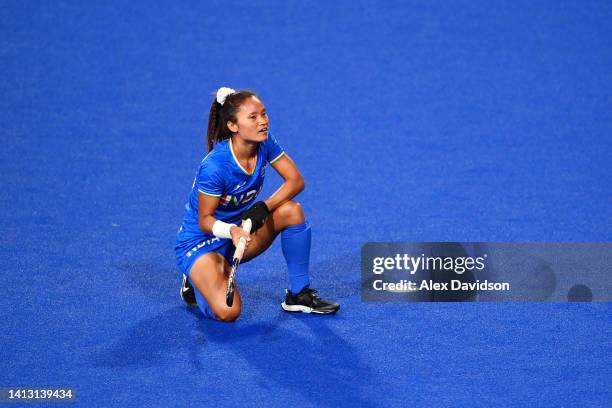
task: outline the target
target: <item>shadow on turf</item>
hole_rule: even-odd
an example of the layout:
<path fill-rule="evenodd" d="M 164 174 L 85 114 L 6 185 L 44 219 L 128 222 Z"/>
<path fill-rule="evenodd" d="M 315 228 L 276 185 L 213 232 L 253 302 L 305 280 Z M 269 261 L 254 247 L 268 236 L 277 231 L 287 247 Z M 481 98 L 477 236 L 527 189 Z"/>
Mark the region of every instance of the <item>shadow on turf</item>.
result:
<path fill-rule="evenodd" d="M 151 299 L 157 301 L 167 304 L 176 304 L 178 299 L 181 282 L 181 277 L 180 272 L 177 267 L 172 266 L 148 263 L 129 263 L 118 266 L 125 274 L 125 279 L 133 286 L 139 290 L 142 294 Z"/>
<path fill-rule="evenodd" d="M 372 407 L 377 405 L 372 402 L 375 397 L 371 389 L 364 389 L 362 384 L 369 384 L 375 374 L 371 368 L 363 362 L 358 351 L 336 331 L 338 316 L 291 315 L 279 310 L 278 314 L 268 323 L 250 323 L 243 321 L 233 324 L 227 324 L 200 320 L 201 329 L 207 342 L 215 347 L 230 347 L 233 353 L 241 357 L 257 373 L 258 388 L 274 390 L 281 388 L 286 389 L 292 395 L 299 395 L 302 401 L 312 402 L 317 406 L 355 405 L 362 407 Z"/>
<path fill-rule="evenodd" d="M 243 287 L 243 297 L 261 305 L 250 305 L 237 322 L 230 324 L 204 319 L 197 308 L 185 308 L 178 296 L 178 279 L 169 276 L 175 272 L 144 264 L 140 265 L 124 265 L 132 281 L 147 296 L 159 301 L 178 305 L 156 316 L 140 321 L 129 329 L 125 335 L 116 341 L 99 347 L 93 358 L 94 365 L 115 368 L 140 368 L 161 366 L 178 356 L 188 357 L 190 373 L 203 375 L 215 369 L 218 359 L 208 357 L 221 353 L 240 356 L 257 374 L 260 388 L 273 390 L 280 387 L 317 405 L 356 404 L 363 407 L 374 406 L 372 390 L 362 388 L 364 378 L 371 378 L 375 375 L 370 367 L 362 361 L 360 353 L 333 328 L 350 323 L 342 314 L 331 316 L 296 315 L 285 313 L 278 308 L 269 322 L 256 322 L 261 316 L 259 307 L 269 309 L 270 303 L 279 304 L 283 295 L 260 287 Z M 347 271 L 359 264 L 355 255 L 332 258 L 314 265 L 313 281 L 318 282 L 323 296 L 340 301 L 359 294 L 359 270 Z"/>
<path fill-rule="evenodd" d="M 172 360 L 186 360 L 189 367 L 185 370 L 191 375 L 209 375 L 211 371 L 222 371 L 232 363 L 219 357 L 225 355 L 238 359 L 240 365 L 248 364 L 255 373 L 252 377 L 257 379 L 256 389 L 269 389 L 271 393 L 278 388 L 286 389 L 290 395 L 324 406 L 349 403 L 364 407 L 373 407 L 371 390 L 362 388 L 364 378 L 373 378 L 375 374 L 362 360 L 359 352 L 334 329 L 339 316 L 290 315 L 281 311 L 268 322 L 250 323 L 254 320 L 241 319 L 232 324 L 224 323 L 203 319 L 198 309 L 177 306 L 153 317 L 143 320 L 130 328 L 124 336 L 109 344 L 101 346 L 93 355 L 94 365 L 116 369 L 136 369 L 165 366 Z"/>
<path fill-rule="evenodd" d="M 140 321 L 130 326 L 122 337 L 115 339 L 111 339 L 105 344 L 98 346 L 93 355 L 93 365 L 115 368 L 126 367 L 153 367 L 167 362 L 168 359 L 180 352 L 188 352 L 186 345 L 185 336 L 196 336 L 199 329 L 197 323 L 190 314 L 184 312 L 185 306 L 178 305 L 157 315 Z"/>

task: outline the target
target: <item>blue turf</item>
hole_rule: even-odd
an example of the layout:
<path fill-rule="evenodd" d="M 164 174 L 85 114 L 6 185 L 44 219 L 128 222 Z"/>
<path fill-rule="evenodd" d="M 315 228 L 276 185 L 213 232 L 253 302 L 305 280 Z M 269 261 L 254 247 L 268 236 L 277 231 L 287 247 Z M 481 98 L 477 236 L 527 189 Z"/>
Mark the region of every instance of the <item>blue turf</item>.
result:
<path fill-rule="evenodd" d="M 286 406 L 297 402 L 302 406 L 612 406 L 611 304 L 364 304 L 359 299 L 359 249 L 367 241 L 610 241 L 612 237 L 612 51 L 612 7 L 608 1 L 306 2 L 189 2 L 159 4 L 140 2 L 4 2 L 0 14 L 0 117 L 2 141 L 0 152 L 0 267 L 2 271 L 0 386 L 73 386 L 82 406 Z M 343 303 L 337 317 L 287 316 L 279 308 L 287 275 L 278 241 L 267 254 L 241 268 L 239 282 L 245 303 L 242 317 L 233 325 L 204 321 L 178 299 L 179 277 L 172 248 L 189 188 L 204 150 L 203 135 L 212 92 L 221 85 L 256 89 L 270 110 L 271 129 L 304 173 L 307 187 L 299 198 L 313 227 L 312 282 L 322 293 Z M 270 176 L 265 192 L 272 193 L 280 179 Z"/>

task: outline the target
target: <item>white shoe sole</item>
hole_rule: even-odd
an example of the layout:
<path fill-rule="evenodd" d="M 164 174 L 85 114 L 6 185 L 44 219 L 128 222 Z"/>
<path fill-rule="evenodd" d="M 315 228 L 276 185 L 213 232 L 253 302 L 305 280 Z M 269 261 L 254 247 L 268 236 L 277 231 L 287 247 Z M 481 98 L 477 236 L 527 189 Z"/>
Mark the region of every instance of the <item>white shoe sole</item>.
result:
<path fill-rule="evenodd" d="M 305 306 L 299 305 L 287 305 L 284 301 L 281 305 L 284 310 L 289 312 L 293 312 L 312 313 L 314 309 Z"/>
<path fill-rule="evenodd" d="M 284 311 L 291 312 L 313 313 L 318 314 L 331 314 L 336 312 L 334 311 L 319 311 L 306 306 L 300 305 L 287 305 L 284 301 L 281 305 Z"/>

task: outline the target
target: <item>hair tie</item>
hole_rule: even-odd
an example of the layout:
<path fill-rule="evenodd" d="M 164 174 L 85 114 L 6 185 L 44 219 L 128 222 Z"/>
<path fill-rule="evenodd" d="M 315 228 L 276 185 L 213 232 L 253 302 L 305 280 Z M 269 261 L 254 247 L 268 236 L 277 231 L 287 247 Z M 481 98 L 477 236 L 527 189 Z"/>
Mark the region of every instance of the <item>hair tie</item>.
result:
<path fill-rule="evenodd" d="M 226 87 L 223 87 L 219 88 L 216 94 L 216 100 L 219 104 L 223 105 L 229 95 L 236 93 L 234 89 Z"/>

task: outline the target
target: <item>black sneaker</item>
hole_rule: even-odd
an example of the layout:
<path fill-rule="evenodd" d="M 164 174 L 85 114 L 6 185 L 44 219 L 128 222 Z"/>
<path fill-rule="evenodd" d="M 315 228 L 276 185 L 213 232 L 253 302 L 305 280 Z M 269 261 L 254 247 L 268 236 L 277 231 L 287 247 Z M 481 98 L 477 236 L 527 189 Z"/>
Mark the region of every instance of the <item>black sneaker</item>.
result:
<path fill-rule="evenodd" d="M 195 290 L 191 283 L 187 277 L 187 276 L 183 274 L 183 278 L 182 285 L 180 291 L 180 295 L 182 299 L 187 305 L 195 307 L 197 303 L 195 295 Z"/>
<path fill-rule="evenodd" d="M 322 299 L 316 295 L 317 291 L 307 287 L 295 296 L 290 290 L 286 290 L 287 294 L 285 300 L 281 305 L 283 309 L 288 312 L 298 312 L 324 314 L 332 314 L 338 311 L 340 307 L 339 304 L 327 301 Z"/>

